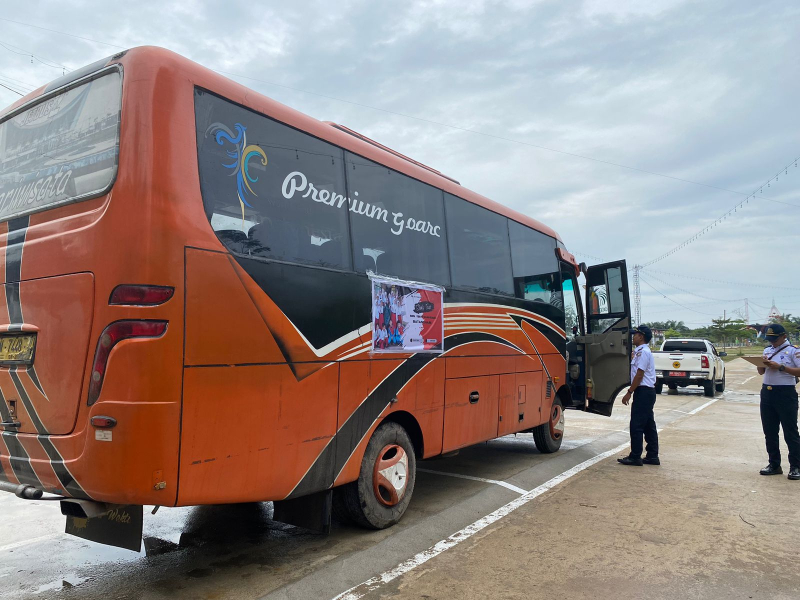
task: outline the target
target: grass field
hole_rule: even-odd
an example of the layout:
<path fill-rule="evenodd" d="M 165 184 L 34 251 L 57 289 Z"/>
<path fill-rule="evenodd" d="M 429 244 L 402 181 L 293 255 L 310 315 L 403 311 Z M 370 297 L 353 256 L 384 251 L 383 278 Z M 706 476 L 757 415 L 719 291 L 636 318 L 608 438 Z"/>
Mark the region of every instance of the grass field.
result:
<path fill-rule="evenodd" d="M 723 357 L 724 361 L 728 362 L 742 356 L 760 356 L 763 352 L 764 346 L 755 346 L 736 348 L 728 348 L 724 349 L 720 346 L 716 346 L 720 352 L 724 351 L 727 352 L 727 356 Z"/>

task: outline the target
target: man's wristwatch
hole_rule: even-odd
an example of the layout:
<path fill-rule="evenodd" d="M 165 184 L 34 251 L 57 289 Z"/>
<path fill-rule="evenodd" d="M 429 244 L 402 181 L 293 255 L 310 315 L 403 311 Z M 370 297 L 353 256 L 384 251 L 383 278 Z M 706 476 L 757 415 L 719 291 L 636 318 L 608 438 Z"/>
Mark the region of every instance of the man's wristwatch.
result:
<path fill-rule="evenodd" d="M 785 371 L 785 365 L 780 365 L 778 369 L 778 370 L 782 372 Z"/>

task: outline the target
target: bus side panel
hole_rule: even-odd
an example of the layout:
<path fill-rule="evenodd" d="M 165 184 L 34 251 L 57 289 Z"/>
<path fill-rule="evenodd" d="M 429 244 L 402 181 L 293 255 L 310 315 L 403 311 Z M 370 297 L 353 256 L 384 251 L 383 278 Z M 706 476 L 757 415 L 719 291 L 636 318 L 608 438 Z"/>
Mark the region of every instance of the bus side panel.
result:
<path fill-rule="evenodd" d="M 271 363 L 286 362 L 259 312 L 242 284 L 227 254 L 186 248 L 186 339 L 184 360 L 186 365 L 203 365 Z"/>
<path fill-rule="evenodd" d="M 413 368 L 413 361 L 400 360 L 349 361 L 341 363 L 340 394 L 340 416 L 339 433 L 337 437 L 338 465 L 343 464 L 334 485 L 340 485 L 356 480 L 359 475 L 362 458 L 371 435 L 383 420 L 391 417 L 390 413 L 404 412 L 410 414 L 418 424 L 422 435 L 423 458 L 441 454 L 442 443 L 445 359 L 436 359 L 429 362 L 413 375 L 394 396 L 398 400 L 392 403 L 390 398 L 381 401 L 377 408 L 382 410 L 376 417 L 354 429 L 357 433 L 345 439 L 341 434 L 348 429 L 342 426 L 351 418 L 357 418 L 359 405 L 370 400 L 371 394 L 386 376 L 374 376 L 376 363 L 381 374 L 391 365 L 391 371 L 402 365 Z"/>
<path fill-rule="evenodd" d="M 184 382 L 184 402 L 179 505 L 243 502 L 280 499 L 288 496 L 333 439 L 336 428 L 336 391 L 339 366 L 333 363 L 298 384 L 289 365 L 261 365 L 199 368 L 186 368 Z M 322 474 L 317 489 L 324 489 L 332 484 L 332 463 Z M 334 395 L 320 393 L 334 389 Z"/>
<path fill-rule="evenodd" d="M 186 249 L 186 359 L 184 383 L 179 505 L 282 499 L 290 493 L 314 464 L 314 480 L 307 484 L 311 492 L 330 486 L 333 481 L 333 463 L 325 465 L 314 463 L 329 460 L 330 452 L 324 452 L 337 431 L 338 363 L 321 361 L 289 365 L 227 254 Z"/>

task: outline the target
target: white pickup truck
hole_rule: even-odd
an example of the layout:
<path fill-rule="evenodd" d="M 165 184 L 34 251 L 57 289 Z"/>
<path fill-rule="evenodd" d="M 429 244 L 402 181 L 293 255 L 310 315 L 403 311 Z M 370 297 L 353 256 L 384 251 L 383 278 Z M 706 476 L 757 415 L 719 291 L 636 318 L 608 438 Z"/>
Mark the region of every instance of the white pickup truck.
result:
<path fill-rule="evenodd" d="M 709 340 L 694 338 L 696 339 L 669 339 L 663 342 L 661 350 L 653 353 L 656 373 L 656 380 L 655 389 L 658 394 L 662 393 L 663 386 L 667 385 L 670 390 L 688 386 L 703 386 L 705 396 L 713 397 L 715 391 L 722 392 L 725 388 L 725 364 L 721 357 L 726 356 L 726 352 L 719 352 Z"/>

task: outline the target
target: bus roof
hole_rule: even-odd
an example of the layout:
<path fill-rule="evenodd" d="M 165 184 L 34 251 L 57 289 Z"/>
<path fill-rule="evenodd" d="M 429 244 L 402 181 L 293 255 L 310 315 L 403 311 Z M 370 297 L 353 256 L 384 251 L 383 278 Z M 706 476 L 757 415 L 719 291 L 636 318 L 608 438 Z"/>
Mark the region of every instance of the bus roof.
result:
<path fill-rule="evenodd" d="M 376 162 L 525 225 L 561 241 L 560 237 L 553 229 L 534 219 L 461 186 L 457 181 L 427 166 L 341 125 L 320 121 L 272 99 L 169 50 L 151 46 L 142 46 L 115 55 L 102 63 L 117 62 L 127 65 L 146 63 L 157 67 L 160 75 L 170 69 L 189 79 L 193 84 L 234 102 Z M 34 99 L 45 91 L 53 88 L 51 83 L 19 100 L 0 114 L 7 114 L 17 107 Z"/>

